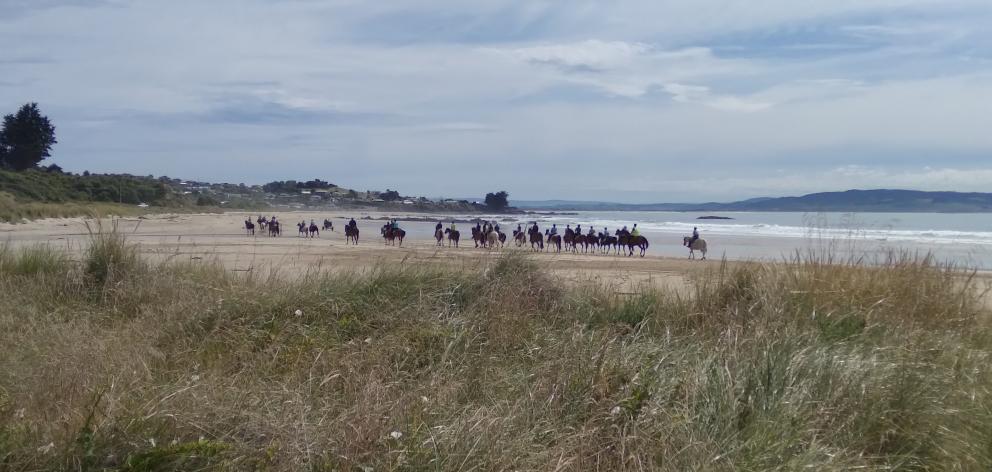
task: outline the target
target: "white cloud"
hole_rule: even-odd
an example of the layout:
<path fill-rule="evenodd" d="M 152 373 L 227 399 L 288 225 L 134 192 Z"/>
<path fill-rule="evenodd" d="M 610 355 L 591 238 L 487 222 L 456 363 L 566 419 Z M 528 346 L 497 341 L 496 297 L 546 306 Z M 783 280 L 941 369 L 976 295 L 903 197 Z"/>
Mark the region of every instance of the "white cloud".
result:
<path fill-rule="evenodd" d="M 992 99 L 992 41 L 985 30 L 992 17 L 985 0 L 696 1 L 536 2 L 433 0 L 392 2 L 220 0 L 208 2 L 127 1 L 95 2 L 46 0 L 45 5 L 4 4 L 18 12 L 0 17 L 0 44 L 13 45 L 0 53 L 0 113 L 33 99 L 55 120 L 60 136 L 55 159 L 68 168 L 253 181 L 323 175 L 345 185 L 401 188 L 411 193 L 473 194 L 477 189 L 479 161 L 495 164 L 485 177 L 520 196 L 569 198 L 583 186 L 603 197 L 620 194 L 653 201 L 692 193 L 702 199 L 852 185 L 968 188 L 985 172 L 979 158 L 992 152 L 987 105 Z"/>

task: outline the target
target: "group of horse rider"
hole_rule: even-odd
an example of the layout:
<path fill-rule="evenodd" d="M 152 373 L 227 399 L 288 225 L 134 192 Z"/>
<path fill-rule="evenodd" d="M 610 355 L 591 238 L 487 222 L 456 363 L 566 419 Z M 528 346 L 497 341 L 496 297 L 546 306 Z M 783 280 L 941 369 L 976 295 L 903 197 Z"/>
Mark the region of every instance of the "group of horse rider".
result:
<path fill-rule="evenodd" d="M 577 224 L 574 229 L 568 224 L 565 230 L 565 241 L 567 242 L 570 235 L 585 236 L 591 244 L 616 244 L 616 240 L 621 236 L 626 236 L 636 238 L 640 237 L 640 232 L 636 223 L 629 229 L 625 226 L 615 232 L 616 236 L 610 234 L 605 226 L 600 233 L 590 225 L 585 233 L 581 224 Z M 484 221 L 478 220 L 473 228 L 473 235 L 487 235 L 493 232 L 502 235 L 499 223 L 495 221 Z M 523 224 L 518 224 L 513 233 L 515 237 L 523 238 L 524 233 L 530 236 L 542 233 L 536 221 L 529 224 L 525 231 Z M 700 239 L 698 227 L 694 227 L 691 236 L 684 238 L 684 245 L 692 249 L 694 244 Z M 390 234 L 394 234 L 400 230 L 398 219 L 392 218 L 384 226 L 384 235 L 386 230 L 390 230 Z M 269 220 L 259 215 L 257 222 L 262 224 L 264 230 L 266 225 L 278 227 L 279 223 L 274 214 Z M 355 240 L 357 244 L 357 221 L 351 217 L 345 228 L 347 234 L 355 234 Z M 543 233 L 549 238 L 559 235 L 559 229 L 555 223 Z M 452 220 L 447 229 L 457 239 L 456 221 Z M 435 236 L 444 231 L 444 224 L 439 220 L 435 227 Z M 246 229 L 253 235 L 254 226 L 250 220 L 246 220 Z M 325 219 L 324 224 L 324 229 L 333 229 L 332 223 Z M 311 219 L 309 226 L 312 233 L 316 226 L 315 221 Z M 302 232 L 307 226 L 305 220 L 299 224 Z M 703 253 L 705 257 L 705 243 L 701 241 Z"/>

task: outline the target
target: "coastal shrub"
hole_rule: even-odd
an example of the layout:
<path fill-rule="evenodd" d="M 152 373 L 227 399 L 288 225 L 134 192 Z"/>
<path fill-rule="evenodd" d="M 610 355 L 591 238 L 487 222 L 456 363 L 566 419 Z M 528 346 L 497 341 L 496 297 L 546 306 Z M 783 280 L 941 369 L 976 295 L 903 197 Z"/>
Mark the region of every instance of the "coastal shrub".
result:
<path fill-rule="evenodd" d="M 980 277 L 924 260 L 898 256 L 875 264 L 800 258 L 776 264 L 724 263 L 700 274 L 688 291 L 643 287 L 631 294 L 590 282 L 556 279 L 525 256 L 487 257 L 459 268 L 401 261 L 360 273 L 331 273 L 317 268 L 295 276 L 237 274 L 211 262 L 154 263 L 140 259 L 132 245 L 111 227 L 97 228 L 81 264 L 51 262 L 48 256 L 21 256 L 35 248 L 0 249 L 0 346 L 0 468 L 15 470 L 735 470 L 988 470 L 992 465 L 992 351 Z M 35 261 L 14 270 L 20 257 Z"/>

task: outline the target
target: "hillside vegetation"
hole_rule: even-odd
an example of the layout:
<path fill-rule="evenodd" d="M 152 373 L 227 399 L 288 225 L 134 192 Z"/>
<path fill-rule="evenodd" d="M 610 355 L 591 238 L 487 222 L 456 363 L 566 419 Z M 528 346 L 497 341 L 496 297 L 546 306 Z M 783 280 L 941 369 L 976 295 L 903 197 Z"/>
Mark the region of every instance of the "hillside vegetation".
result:
<path fill-rule="evenodd" d="M 122 174 L 74 174 L 33 169 L 14 172 L 0 169 L 0 221 L 15 222 L 50 217 L 97 216 L 115 215 L 122 216 L 143 214 L 156 209 L 172 211 L 201 211 L 218 209 L 220 201 L 207 195 L 182 194 L 169 185 L 167 178 L 160 179 Z M 260 207 L 265 205 L 252 201 L 235 200 L 225 204 L 224 208 Z M 137 208 L 138 203 L 150 205 L 153 210 Z"/>
<path fill-rule="evenodd" d="M 216 264 L 151 264 L 114 232 L 96 232 L 88 251 L 78 260 L 46 246 L 0 252 L 0 437 L 0 469 L 11 470 L 644 470 L 989 470 L 992 466 L 992 352 L 986 315 L 972 281 L 927 261 L 895 258 L 877 269 L 807 257 L 788 264 L 717 266 L 694 284 L 691 296 L 651 290 L 625 296 L 596 285 L 564 285 L 524 257 L 506 256 L 463 271 L 401 264 L 362 274 L 325 274 L 316 267 L 303 277 L 260 277 L 231 272 Z"/>

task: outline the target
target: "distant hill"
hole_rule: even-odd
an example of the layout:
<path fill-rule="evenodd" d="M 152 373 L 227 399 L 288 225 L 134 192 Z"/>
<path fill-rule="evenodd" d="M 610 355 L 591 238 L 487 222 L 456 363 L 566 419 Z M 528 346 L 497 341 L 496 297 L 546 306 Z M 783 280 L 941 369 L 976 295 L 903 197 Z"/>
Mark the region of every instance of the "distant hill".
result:
<path fill-rule="evenodd" d="M 550 210 L 622 211 L 780 211 L 817 212 L 823 211 L 840 212 L 943 212 L 954 213 L 977 212 L 992 212 L 992 193 L 935 192 L 908 190 L 875 189 L 871 190 L 850 190 L 839 192 L 826 192 L 809 194 L 797 197 L 757 198 L 734 202 L 629 204 L 602 202 L 572 202 L 559 200 L 541 201 L 513 201 L 514 205 L 520 208 Z"/>

